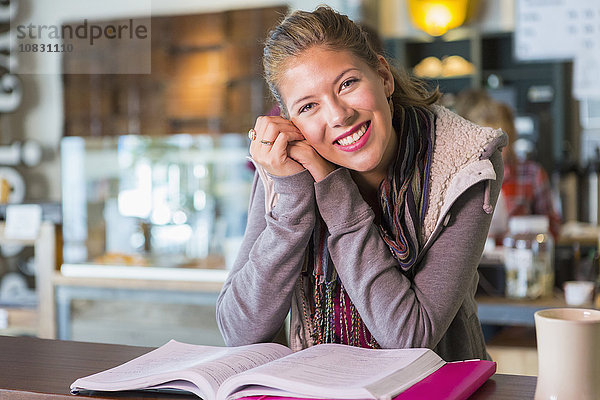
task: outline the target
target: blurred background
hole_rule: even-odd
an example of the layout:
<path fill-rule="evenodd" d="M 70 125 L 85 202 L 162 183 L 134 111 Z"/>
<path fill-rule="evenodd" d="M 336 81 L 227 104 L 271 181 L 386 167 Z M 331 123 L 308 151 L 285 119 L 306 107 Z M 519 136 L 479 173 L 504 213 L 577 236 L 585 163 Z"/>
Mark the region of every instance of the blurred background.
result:
<path fill-rule="evenodd" d="M 180 0 L 85 1 L 65 0 L 0 0 L 0 219 L 0 334 L 157 346 L 172 338 L 197 344 L 224 344 L 215 324 L 214 302 L 244 234 L 253 171 L 248 162 L 248 132 L 257 116 L 269 112 L 274 105 L 262 78 L 262 43 L 268 31 L 290 10 L 316 8 L 322 1 Z M 404 68 L 444 92 L 441 104 L 456 110 L 462 95 L 473 90 L 509 108 L 515 134 L 510 146 L 519 162 L 535 162 L 545 174 L 553 214 L 543 223 L 510 222 L 510 208 L 490 240 L 480 266 L 480 315 L 492 355 L 499 363 L 499 372 L 537 374 L 533 312 L 541 308 L 570 305 L 598 307 L 598 239 L 600 176 L 600 5 L 597 1 L 467 0 L 331 0 L 327 4 L 370 29 L 380 38 L 383 53 L 398 67 Z M 565 282 L 584 282 L 574 286 L 579 298 L 565 299 Z M 489 122 L 490 126 L 509 130 L 507 126 Z M 519 214 L 542 214 L 534 209 Z"/>

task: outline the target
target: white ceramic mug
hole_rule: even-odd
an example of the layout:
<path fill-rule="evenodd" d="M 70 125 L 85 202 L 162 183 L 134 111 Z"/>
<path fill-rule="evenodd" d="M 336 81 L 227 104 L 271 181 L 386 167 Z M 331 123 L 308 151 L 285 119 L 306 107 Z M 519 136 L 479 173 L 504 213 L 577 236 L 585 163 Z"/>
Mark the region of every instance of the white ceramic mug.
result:
<path fill-rule="evenodd" d="M 571 306 L 591 306 L 593 299 L 595 283 L 590 281 L 566 281 L 563 285 L 566 303 Z"/>
<path fill-rule="evenodd" d="M 587 399 L 600 400 L 600 310 L 571 308 L 558 308 L 537 311 L 534 316 L 535 320 L 538 356 L 538 378 L 535 395 L 535 400 Z"/>

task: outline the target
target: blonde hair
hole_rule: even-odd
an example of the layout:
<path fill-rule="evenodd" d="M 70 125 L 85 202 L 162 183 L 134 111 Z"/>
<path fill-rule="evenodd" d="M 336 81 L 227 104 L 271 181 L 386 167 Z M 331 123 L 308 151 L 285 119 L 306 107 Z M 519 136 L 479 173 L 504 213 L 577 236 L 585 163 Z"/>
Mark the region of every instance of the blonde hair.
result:
<path fill-rule="evenodd" d="M 295 11 L 287 16 L 279 25 L 270 32 L 265 43 L 263 58 L 263 64 L 266 81 L 272 94 L 287 116 L 287 111 L 282 101 L 278 86 L 281 76 L 285 72 L 288 59 L 299 56 L 303 51 L 315 46 L 322 46 L 335 51 L 348 51 L 363 61 L 376 72 L 380 65 L 378 54 L 370 42 L 366 33 L 345 15 L 340 14 L 326 6 L 321 6 L 311 12 L 303 11 Z M 392 97 L 394 105 L 421 106 L 429 106 L 438 100 L 441 95 L 437 88 L 430 92 L 422 81 L 390 66 L 394 79 L 394 90 Z M 395 115 L 400 112 L 399 107 L 395 107 Z"/>
<path fill-rule="evenodd" d="M 478 89 L 469 89 L 459 93 L 457 96 L 454 107 L 457 114 L 479 125 L 497 128 L 500 126 L 495 126 L 498 122 L 498 115 L 497 104 L 495 101 L 486 91 Z"/>
<path fill-rule="evenodd" d="M 479 89 L 469 89 L 462 92 L 457 96 L 454 108 L 457 114 L 479 125 L 503 130 L 507 134 L 509 141 L 509 145 L 502 151 L 506 152 L 506 160 L 511 162 L 514 161 L 515 157 L 512 145 L 517 138 L 517 133 L 514 121 L 514 114 L 510 106 L 504 103 L 494 100 L 485 90 Z"/>

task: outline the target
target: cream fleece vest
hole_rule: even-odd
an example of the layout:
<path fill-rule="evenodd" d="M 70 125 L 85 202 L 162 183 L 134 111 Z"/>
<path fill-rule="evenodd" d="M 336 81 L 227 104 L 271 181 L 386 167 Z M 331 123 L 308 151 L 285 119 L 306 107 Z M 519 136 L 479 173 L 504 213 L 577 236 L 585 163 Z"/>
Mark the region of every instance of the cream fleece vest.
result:
<path fill-rule="evenodd" d="M 496 175 L 488 159 L 493 151 L 506 145 L 506 135 L 500 130 L 478 126 L 441 106 L 433 106 L 433 110 L 436 116 L 436 134 L 430 176 L 430 182 L 429 205 L 425 217 L 422 231 L 423 241 L 431 236 L 444 214 L 444 210 L 449 208 L 450 203 L 472 184 L 480 178 L 495 179 Z M 493 211 L 489 205 L 484 200 L 484 209 L 488 214 Z M 464 175 L 471 175 L 477 173 L 479 177 L 470 176 L 465 179 Z"/>

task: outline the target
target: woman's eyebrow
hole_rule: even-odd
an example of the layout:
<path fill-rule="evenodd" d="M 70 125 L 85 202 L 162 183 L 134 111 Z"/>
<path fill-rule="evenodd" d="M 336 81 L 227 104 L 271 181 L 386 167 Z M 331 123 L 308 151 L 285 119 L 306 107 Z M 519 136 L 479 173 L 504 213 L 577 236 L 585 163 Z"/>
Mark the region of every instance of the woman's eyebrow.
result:
<path fill-rule="evenodd" d="M 359 70 L 359 69 L 355 67 L 351 67 L 341 72 L 332 82 L 332 84 L 334 84 L 338 82 L 344 75 L 353 70 Z M 308 95 L 296 100 L 292 105 L 291 108 L 295 108 L 297 104 L 302 102 L 312 97 L 312 95 Z"/>
<path fill-rule="evenodd" d="M 341 73 L 334 79 L 332 83 L 334 84 L 338 82 L 345 74 L 353 70 L 359 70 L 359 69 L 355 67 L 352 67 L 345 70 Z"/>
<path fill-rule="evenodd" d="M 303 97 L 299 99 L 298 99 L 294 102 L 290 108 L 291 109 L 295 108 L 297 104 L 303 102 L 308 99 L 312 97 L 312 95 L 308 95 Z"/>

